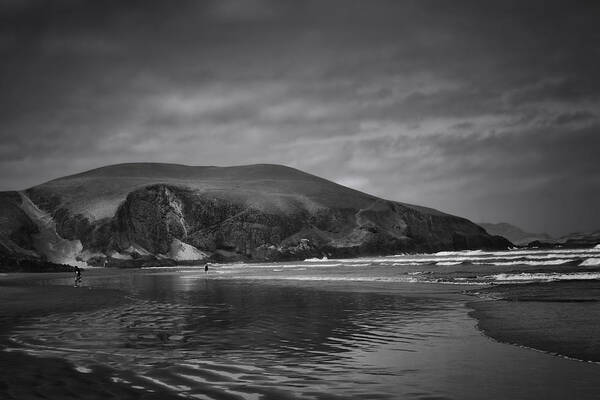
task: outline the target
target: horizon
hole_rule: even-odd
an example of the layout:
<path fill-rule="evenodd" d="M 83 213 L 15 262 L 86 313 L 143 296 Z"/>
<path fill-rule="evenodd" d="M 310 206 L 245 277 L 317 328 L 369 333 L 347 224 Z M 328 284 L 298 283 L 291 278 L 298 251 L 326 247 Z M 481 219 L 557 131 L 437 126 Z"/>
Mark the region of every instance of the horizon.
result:
<path fill-rule="evenodd" d="M 588 2 L 508 1 L 494 4 L 466 1 L 449 4 L 444 2 L 239 0 L 163 2 L 81 2 L 33 0 L 0 2 L 0 50 L 3 60 L 0 77 L 0 190 L 19 190 L 72 174 L 119 163 L 146 162 L 223 166 L 265 163 L 289 166 L 375 196 L 432 208 L 477 222 L 509 223 L 529 232 L 557 235 L 600 230 L 600 163 L 596 162 L 600 143 L 600 99 L 599 4 Z"/>

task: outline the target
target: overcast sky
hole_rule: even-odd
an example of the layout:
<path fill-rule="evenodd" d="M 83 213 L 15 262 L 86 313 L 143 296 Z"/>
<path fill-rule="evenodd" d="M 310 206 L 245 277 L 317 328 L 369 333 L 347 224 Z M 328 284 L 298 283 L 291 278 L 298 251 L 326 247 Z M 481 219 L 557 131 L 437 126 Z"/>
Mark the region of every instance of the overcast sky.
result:
<path fill-rule="evenodd" d="M 385 198 L 433 207 L 477 221 L 510 222 L 529 230 L 560 234 L 572 231 L 600 229 L 600 1 L 411 1 L 343 0 L 83 1 L 0 0 L 0 190 L 22 189 L 57 177 L 113 163 L 144 161 L 223 166 L 256 163 L 282 163 Z"/>

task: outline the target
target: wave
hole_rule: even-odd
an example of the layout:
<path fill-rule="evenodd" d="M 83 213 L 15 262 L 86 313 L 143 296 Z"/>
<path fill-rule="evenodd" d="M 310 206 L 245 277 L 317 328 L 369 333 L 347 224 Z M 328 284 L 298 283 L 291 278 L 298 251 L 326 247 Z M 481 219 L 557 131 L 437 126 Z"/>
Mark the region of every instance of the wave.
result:
<path fill-rule="evenodd" d="M 561 265 L 565 264 L 574 263 L 577 259 L 556 259 L 554 260 L 543 260 L 531 261 L 527 260 L 513 261 L 504 261 L 482 262 L 475 262 L 472 264 L 479 265 L 490 265 L 499 266 L 522 265 L 536 266 L 553 265 Z"/>
<path fill-rule="evenodd" d="M 476 260 L 480 261 L 490 259 L 514 259 L 525 258 L 534 260 L 539 259 L 565 258 L 568 257 L 600 257 L 600 244 L 594 247 L 578 249 L 553 249 L 549 250 L 541 249 L 519 249 L 500 251 L 466 250 L 462 251 L 443 251 L 429 254 L 425 253 L 421 254 L 400 254 L 371 258 L 366 257 L 362 258 L 343 259 L 313 258 L 309 258 L 302 261 L 307 263 L 332 262 L 347 264 L 360 263 L 381 263 L 386 264 L 399 262 L 404 263 L 420 264 L 441 262 L 460 261 L 472 261 Z"/>
<path fill-rule="evenodd" d="M 399 260 L 391 265 L 411 265 L 434 264 L 442 266 L 455 265 L 463 263 L 472 263 L 480 265 L 494 265 L 497 263 L 508 263 L 504 265 L 521 264 L 525 264 L 538 261 L 546 264 L 563 263 L 564 257 L 574 257 L 571 255 L 563 254 L 561 258 L 560 255 L 544 256 L 522 256 L 500 257 L 487 257 L 455 258 L 445 258 L 437 259 L 433 258 L 421 259 L 413 259 Z M 574 260 L 573 258 L 569 258 L 570 262 Z M 507 260 L 515 260 L 513 261 L 505 261 Z"/>
<path fill-rule="evenodd" d="M 578 266 L 600 266 L 600 258 L 589 258 L 585 260 Z"/>
<path fill-rule="evenodd" d="M 429 254 L 421 254 L 421 256 L 437 257 L 460 256 L 464 257 L 479 256 L 497 257 L 510 256 L 514 256 L 544 254 L 600 254 L 600 245 L 591 248 L 571 249 L 521 249 L 501 251 L 465 250 L 467 251 L 445 251 Z M 392 256 L 388 256 L 388 258 L 402 258 L 407 256 L 405 253 Z"/>
<path fill-rule="evenodd" d="M 285 269 L 290 268 L 301 268 L 334 267 L 341 266 L 341 263 L 324 263 L 318 264 L 314 263 L 306 264 L 285 264 L 281 263 L 259 264 L 252 264 L 236 264 L 222 265 L 214 266 L 214 269 L 243 269 L 247 270 L 249 269 L 272 268 L 276 268 L 280 267 Z"/>
<path fill-rule="evenodd" d="M 431 254 L 437 256 L 448 256 L 461 255 L 465 256 L 472 255 L 479 255 L 484 253 L 484 251 L 482 250 L 465 250 L 461 251 L 443 251 Z"/>
<path fill-rule="evenodd" d="M 396 260 L 392 257 L 387 257 L 383 258 L 366 258 L 344 259 L 332 259 L 328 260 L 331 261 L 340 262 L 345 264 L 362 263 L 366 262 L 371 263 L 389 263 L 394 261 Z"/>
<path fill-rule="evenodd" d="M 420 279 L 414 276 L 415 274 L 408 274 L 403 276 L 386 277 L 366 276 L 317 276 L 295 275 L 281 276 L 283 275 L 263 275 L 257 276 L 253 275 L 245 276 L 237 276 L 228 279 L 249 280 L 261 280 L 284 281 L 313 281 L 336 282 L 361 282 L 384 283 L 412 283 L 433 284 L 456 285 L 482 286 L 489 285 L 489 282 L 461 280 L 431 279 Z"/>
<path fill-rule="evenodd" d="M 589 272 L 585 273 L 520 273 L 516 274 L 504 273 L 488 276 L 486 278 L 496 281 L 504 282 L 527 281 L 531 282 L 540 281 L 552 281 L 575 280 L 596 280 L 600 279 L 600 272 Z"/>
<path fill-rule="evenodd" d="M 454 262 L 458 264 L 465 262 L 483 262 L 483 264 L 491 264 L 484 261 L 496 261 L 500 262 L 506 260 L 548 260 L 581 257 L 593 258 L 600 257 L 600 253 L 581 252 L 577 253 L 566 252 L 549 254 L 540 254 L 540 252 L 536 254 L 515 254 L 508 256 L 498 256 L 491 253 L 487 255 L 466 257 L 441 257 L 437 258 L 433 257 L 417 258 L 390 258 L 386 260 L 378 259 L 335 260 L 344 264 L 350 264 L 358 262 L 365 262 L 378 263 L 386 265 L 415 265 L 430 264 L 445 265 L 451 264 L 439 264 Z"/>
<path fill-rule="evenodd" d="M 463 263 L 462 261 L 439 261 L 441 262 L 437 262 L 436 265 L 441 266 L 450 266 L 459 265 Z"/>

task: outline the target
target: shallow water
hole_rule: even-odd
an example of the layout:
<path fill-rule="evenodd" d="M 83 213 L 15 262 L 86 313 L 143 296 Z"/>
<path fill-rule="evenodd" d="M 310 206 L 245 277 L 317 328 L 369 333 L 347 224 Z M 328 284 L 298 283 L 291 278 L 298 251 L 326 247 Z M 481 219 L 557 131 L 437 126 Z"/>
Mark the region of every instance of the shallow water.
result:
<path fill-rule="evenodd" d="M 561 280 L 600 280 L 600 248 L 589 249 L 521 250 L 490 252 L 480 251 L 444 252 L 420 255 L 401 255 L 381 257 L 330 260 L 326 259 L 312 259 L 299 262 L 272 264 L 235 264 L 219 266 L 211 270 L 215 278 L 236 279 L 330 281 L 387 282 L 413 282 L 486 285 L 493 283 L 510 283 L 547 282 Z M 187 273 L 186 278 L 193 280 L 203 275 L 196 268 L 180 269 Z M 159 268 L 155 270 L 169 271 L 169 268 Z"/>
<path fill-rule="evenodd" d="M 209 274 L 190 268 L 131 271 L 86 271 L 83 284 L 90 288 L 106 287 L 124 289 L 132 298 L 127 304 L 85 313 L 55 314 L 33 319 L 10 333 L 13 346 L 39 356 L 56 356 L 69 360 L 83 373 L 92 373 L 99 364 L 114 369 L 113 380 L 125 381 L 145 389 L 162 386 L 185 397 L 207 399 L 357 398 L 458 399 L 502 398 L 536 399 L 541 398 L 595 399 L 600 389 L 600 365 L 570 360 L 493 341 L 479 332 L 466 304 L 472 297 L 460 295 L 461 287 L 456 285 L 422 284 L 412 281 L 481 284 L 487 275 L 532 273 L 530 265 L 523 265 L 521 270 L 507 271 L 503 265 L 476 266 L 472 265 L 443 266 L 409 260 L 433 258 L 429 256 L 400 256 L 389 259 L 333 260 L 286 264 L 233 265 L 210 268 Z M 549 266 L 538 274 L 582 272 L 577 265 Z M 480 253 L 438 255 L 435 263 L 468 257 L 489 257 Z M 70 283 L 64 279 L 39 282 L 43 284 Z M 577 255 L 570 258 L 590 259 L 590 254 Z M 507 252 L 506 257 L 522 256 Z M 497 253 L 494 259 L 503 262 Z"/>

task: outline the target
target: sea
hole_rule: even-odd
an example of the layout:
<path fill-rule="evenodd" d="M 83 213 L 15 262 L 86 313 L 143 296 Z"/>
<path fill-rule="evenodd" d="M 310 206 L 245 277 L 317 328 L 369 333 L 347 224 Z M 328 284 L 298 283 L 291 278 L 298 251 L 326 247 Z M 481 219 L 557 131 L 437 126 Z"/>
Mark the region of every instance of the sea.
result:
<path fill-rule="evenodd" d="M 145 394 L 164 388 L 176 397 L 198 399 L 600 399 L 600 246 L 582 249 L 518 249 L 502 251 L 468 251 L 346 259 L 314 259 L 285 263 L 214 264 L 207 270 L 187 266 L 133 270 L 91 269 L 84 271 L 83 286 L 77 290 L 120 289 L 129 300 L 117 306 L 84 312 L 51 314 L 32 318 L 11 329 L 9 351 L 21 351 L 37 357 L 56 357 L 69 361 L 80 374 L 93 374 L 97 368 L 110 369 L 113 382 L 125 383 Z M 40 278 L 38 285 L 72 285 L 72 277 Z"/>

